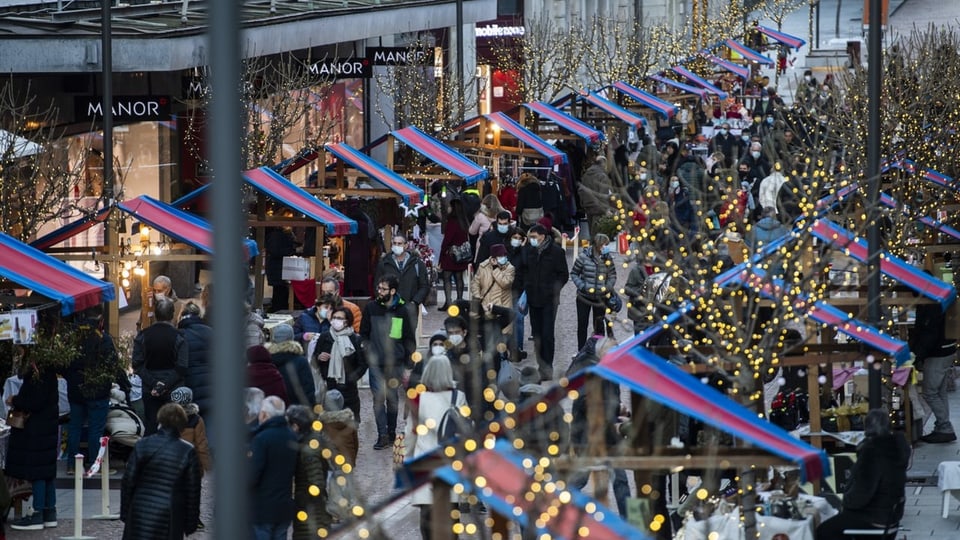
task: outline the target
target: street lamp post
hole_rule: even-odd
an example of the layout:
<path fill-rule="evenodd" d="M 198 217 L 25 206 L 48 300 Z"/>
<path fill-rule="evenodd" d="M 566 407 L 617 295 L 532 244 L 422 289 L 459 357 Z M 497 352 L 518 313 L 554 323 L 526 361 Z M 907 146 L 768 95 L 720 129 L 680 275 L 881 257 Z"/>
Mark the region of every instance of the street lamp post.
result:
<path fill-rule="evenodd" d="M 880 260 L 881 242 L 879 224 L 879 203 L 881 182 L 880 173 L 880 162 L 881 132 L 880 113 L 881 81 L 883 66 L 881 44 L 881 0 L 870 0 L 869 34 L 868 105 L 867 174 L 869 190 L 868 195 L 869 215 L 867 239 L 868 243 L 868 322 L 878 328 L 881 320 L 881 305 L 880 301 L 881 289 Z M 881 361 L 874 361 L 868 368 L 868 397 L 870 409 L 882 406 L 881 385 Z"/>

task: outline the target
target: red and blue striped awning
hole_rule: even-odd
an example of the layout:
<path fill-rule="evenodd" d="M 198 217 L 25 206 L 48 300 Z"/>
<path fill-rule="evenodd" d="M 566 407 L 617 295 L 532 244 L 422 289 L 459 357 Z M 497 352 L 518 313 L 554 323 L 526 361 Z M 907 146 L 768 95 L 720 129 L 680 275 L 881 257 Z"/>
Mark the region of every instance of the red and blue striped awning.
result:
<path fill-rule="evenodd" d="M 600 109 L 626 123 L 636 128 L 647 125 L 647 120 L 642 116 L 634 113 L 627 110 L 613 102 L 606 99 L 593 92 L 581 92 L 580 99 Z"/>
<path fill-rule="evenodd" d="M 599 364 L 586 370 L 609 381 L 625 385 L 635 392 L 746 441 L 789 462 L 798 464 L 805 482 L 830 476 L 830 467 L 825 452 L 791 436 L 787 431 L 765 420 L 725 395 L 648 350 L 636 337 L 605 355 Z M 571 377 L 570 388 L 578 384 L 573 380 L 584 377 L 582 372 Z"/>
<path fill-rule="evenodd" d="M 183 242 L 207 254 L 214 254 L 213 231 L 209 223 L 196 215 L 188 213 L 146 195 L 141 196 L 118 203 L 118 207 L 138 220 L 151 226 L 166 235 Z M 255 256 L 259 253 L 256 242 L 250 239 L 244 239 L 245 254 L 248 259 Z"/>
<path fill-rule="evenodd" d="M 620 518 L 618 514 L 578 490 L 570 489 L 564 491 L 532 488 L 541 481 L 535 478 L 538 460 L 515 450 L 510 442 L 499 439 L 493 448 L 485 448 L 472 453 L 462 459 L 462 467 L 445 466 L 434 472 L 438 479 L 452 486 L 461 485 L 467 493 L 473 493 L 484 503 L 500 515 L 512 520 L 524 527 L 532 527 L 538 538 L 572 539 L 586 537 L 598 540 L 616 540 L 621 539 L 644 540 L 648 537 Z M 557 512 L 546 512 L 553 508 Z"/>
<path fill-rule="evenodd" d="M 691 71 L 681 66 L 675 66 L 671 69 L 676 73 L 684 77 L 707 90 L 709 92 L 719 96 L 722 99 L 727 99 L 728 93 L 710 83 L 710 82 L 700 77 Z"/>
<path fill-rule="evenodd" d="M 468 185 L 488 177 L 488 171 L 439 141 L 423 132 L 414 126 L 410 126 L 390 133 L 396 138 L 400 140 L 422 155 L 464 180 Z"/>
<path fill-rule="evenodd" d="M 648 78 L 666 84 L 687 93 L 698 95 L 701 99 L 705 98 L 707 91 L 700 87 L 685 84 L 669 78 L 658 75 L 653 75 Z"/>
<path fill-rule="evenodd" d="M 0 233 L 0 277 L 8 280 L 45 297 L 60 303 L 60 314 L 69 315 L 115 298 L 115 285 L 95 278 L 6 234 Z"/>
<path fill-rule="evenodd" d="M 54 246 L 93 227 L 98 224 L 106 222 L 112 209 L 108 207 L 102 209 L 95 213 L 81 218 L 39 238 L 29 244 L 39 250 L 43 250 Z"/>
<path fill-rule="evenodd" d="M 355 234 L 358 228 L 357 223 L 343 215 L 268 167 L 262 167 L 245 171 L 242 175 L 246 182 L 274 200 L 326 226 L 327 235 L 335 236 Z"/>
<path fill-rule="evenodd" d="M 956 291 L 954 287 L 928 274 L 888 252 L 883 252 L 880 258 L 880 269 L 882 273 L 923 295 L 939 302 L 944 309 L 956 299 Z M 866 241 L 857 237 L 847 230 L 827 219 L 821 218 L 813 223 L 810 230 L 813 235 L 827 243 L 839 249 L 843 249 L 845 253 L 862 263 L 868 263 L 868 249 Z"/>
<path fill-rule="evenodd" d="M 706 52 L 701 52 L 701 56 L 718 66 L 732 73 L 745 80 L 749 80 L 750 76 L 750 70 L 746 67 L 715 56 Z"/>
<path fill-rule="evenodd" d="M 727 39 L 722 43 L 748 61 L 759 63 L 763 65 L 774 65 L 774 61 L 768 57 L 738 42 L 731 39 Z"/>
<path fill-rule="evenodd" d="M 669 118 L 675 115 L 678 108 L 674 105 L 661 99 L 654 95 L 621 81 L 613 84 L 614 88 L 640 103 L 656 111 L 664 118 Z"/>
<path fill-rule="evenodd" d="M 585 139 L 588 143 L 593 144 L 604 140 L 605 138 L 602 132 L 548 104 L 539 101 L 522 104 L 524 107 L 533 112 L 550 121 L 567 131 Z"/>
<path fill-rule="evenodd" d="M 184 208 L 188 206 L 193 202 L 198 199 L 206 193 L 206 191 L 210 189 L 212 185 L 208 183 L 171 202 L 170 205 L 177 208 Z"/>
<path fill-rule="evenodd" d="M 400 195 L 405 204 L 409 206 L 420 204 L 424 199 L 424 191 L 381 164 L 350 146 L 342 143 L 326 144 L 326 149 L 343 161 L 362 172 L 371 180 Z"/>
<path fill-rule="evenodd" d="M 758 25 L 754 28 L 772 39 L 791 48 L 798 49 L 806 43 L 803 39 L 762 25 Z"/>
<path fill-rule="evenodd" d="M 503 112 L 495 112 L 484 116 L 489 120 L 530 148 L 534 150 L 548 159 L 551 165 L 557 165 L 568 162 L 567 155 L 554 146 L 549 144 L 533 132 L 528 130 Z"/>

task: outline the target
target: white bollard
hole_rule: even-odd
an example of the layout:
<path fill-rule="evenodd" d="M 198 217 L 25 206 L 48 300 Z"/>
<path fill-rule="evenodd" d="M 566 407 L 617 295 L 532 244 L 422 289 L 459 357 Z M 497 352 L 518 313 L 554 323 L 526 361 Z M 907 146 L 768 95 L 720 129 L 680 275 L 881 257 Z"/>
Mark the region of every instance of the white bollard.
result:
<path fill-rule="evenodd" d="M 73 536 L 61 537 L 61 540 L 94 540 L 94 537 L 86 536 L 82 535 L 83 503 L 83 475 L 84 467 L 83 462 L 84 456 L 80 454 L 75 455 L 74 480 L 74 532 Z"/>
<path fill-rule="evenodd" d="M 102 462 L 100 470 L 101 476 L 101 513 L 93 516 L 93 519 L 104 520 L 116 520 L 120 518 L 120 514 L 112 514 L 110 511 L 110 488 L 109 479 L 110 473 L 109 450 L 108 444 L 109 442 L 109 437 L 101 437 L 101 448 L 100 453 L 102 457 Z"/>

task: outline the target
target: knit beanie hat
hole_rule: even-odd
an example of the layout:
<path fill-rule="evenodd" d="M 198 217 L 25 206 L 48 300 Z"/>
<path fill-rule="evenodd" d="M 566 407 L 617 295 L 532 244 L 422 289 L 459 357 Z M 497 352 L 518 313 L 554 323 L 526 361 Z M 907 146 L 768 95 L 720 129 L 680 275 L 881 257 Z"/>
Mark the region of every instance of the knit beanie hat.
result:
<path fill-rule="evenodd" d="M 182 386 L 174 389 L 170 394 L 170 400 L 174 403 L 184 406 L 190 404 L 193 398 L 192 389 Z"/>

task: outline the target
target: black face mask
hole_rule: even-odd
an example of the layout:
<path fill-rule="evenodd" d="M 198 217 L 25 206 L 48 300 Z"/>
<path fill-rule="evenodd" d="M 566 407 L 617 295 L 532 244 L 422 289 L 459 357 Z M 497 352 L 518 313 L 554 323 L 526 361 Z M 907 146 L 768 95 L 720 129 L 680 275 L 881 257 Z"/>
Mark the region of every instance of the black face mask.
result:
<path fill-rule="evenodd" d="M 741 180 L 745 180 L 747 179 L 749 175 L 749 171 L 739 171 L 739 177 Z"/>

